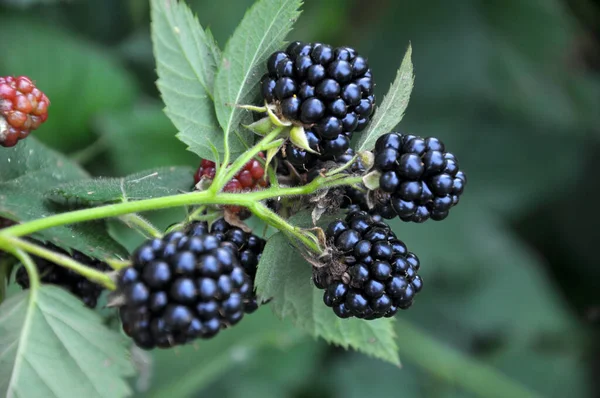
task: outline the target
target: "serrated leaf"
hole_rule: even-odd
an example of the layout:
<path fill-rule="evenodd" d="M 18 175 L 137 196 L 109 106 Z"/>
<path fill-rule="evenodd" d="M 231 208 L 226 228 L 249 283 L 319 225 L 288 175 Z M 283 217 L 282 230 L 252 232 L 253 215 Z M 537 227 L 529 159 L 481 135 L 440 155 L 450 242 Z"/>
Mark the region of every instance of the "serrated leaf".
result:
<path fill-rule="evenodd" d="M 100 316 L 84 307 L 80 301 L 65 291 L 54 286 L 44 285 L 38 289 L 19 293 L 6 301 L 0 308 L 0 395 L 10 397 L 126 397 L 132 392 L 123 378 L 133 375 L 133 369 L 120 336 L 104 327 Z"/>
<path fill-rule="evenodd" d="M 189 150 L 206 159 L 216 160 L 211 149 L 211 144 L 222 150 L 224 146 L 222 133 L 214 111 L 213 101 L 213 87 L 217 66 L 220 60 L 220 52 L 210 32 L 204 30 L 185 3 L 177 0 L 152 0 L 152 36 L 154 51 L 159 79 L 157 84 L 166 106 L 165 112 L 179 131 L 178 138 L 189 146 Z"/>
<path fill-rule="evenodd" d="M 86 172 L 61 154 L 51 150 L 31 137 L 12 148 L 0 150 L 0 216 L 19 222 L 33 220 L 64 212 L 64 208 L 47 201 L 42 194 L 62 183 L 82 180 L 89 177 Z M 118 243 L 108 236 L 104 222 L 98 221 L 47 229 L 33 235 L 37 239 L 50 242 L 66 250 L 73 248 L 92 257 L 103 259 L 117 255 L 126 256 L 126 252 Z"/>
<path fill-rule="evenodd" d="M 402 119 L 409 102 L 414 83 L 413 65 L 411 60 L 412 52 L 412 47 L 409 45 L 397 75 L 388 92 L 384 98 L 381 105 L 377 108 L 376 113 L 368 128 L 362 135 L 357 147 L 357 151 L 373 150 L 377 138 L 391 131 Z"/>
<path fill-rule="evenodd" d="M 296 325 L 304 329 L 314 336 L 323 338 L 327 342 L 347 348 L 352 348 L 374 357 L 399 365 L 393 321 L 387 318 L 370 321 L 355 319 L 342 319 L 337 317 L 332 310 L 323 303 L 323 292 L 314 286 L 311 279 L 312 273 L 311 267 L 291 246 L 283 234 L 277 233 L 269 239 L 262 255 L 255 281 L 258 295 L 263 298 L 272 298 L 270 305 L 275 313 L 282 318 L 289 319 Z"/>
<path fill-rule="evenodd" d="M 251 143 L 252 135 L 249 131 L 240 129 L 240 122 L 250 116 L 248 112 L 234 106 L 251 104 L 257 98 L 261 75 L 266 69 L 265 63 L 270 54 L 282 47 L 285 37 L 300 14 L 299 9 L 302 4 L 302 0 L 259 0 L 250 9 L 227 44 L 215 82 L 215 108 L 219 122 L 229 143 L 230 149 L 233 156 L 244 151 L 247 144 Z M 232 133 L 236 133 L 238 138 L 231 138 Z"/>
<path fill-rule="evenodd" d="M 135 79 L 120 62 L 107 51 L 71 32 L 61 29 L 57 23 L 46 23 L 42 20 L 33 18 L 24 18 L 14 15 L 3 15 L 0 19 L 0 54 L 11 54 L 0 58 L 0 69 L 3 75 L 26 75 L 31 77 L 39 88 L 47 94 L 52 103 L 49 109 L 49 119 L 34 134 L 42 141 L 66 153 L 83 147 L 94 140 L 90 127 L 93 115 L 99 112 L 115 109 L 125 109 L 131 106 L 136 95 Z"/>
<path fill-rule="evenodd" d="M 59 203 L 77 203 L 90 204 L 109 203 L 148 199 L 177 194 L 183 191 L 188 191 L 194 186 L 193 169 L 188 167 L 169 167 L 149 170 L 121 178 L 104 178 L 90 179 L 67 183 L 51 190 L 47 195 L 50 199 Z"/>

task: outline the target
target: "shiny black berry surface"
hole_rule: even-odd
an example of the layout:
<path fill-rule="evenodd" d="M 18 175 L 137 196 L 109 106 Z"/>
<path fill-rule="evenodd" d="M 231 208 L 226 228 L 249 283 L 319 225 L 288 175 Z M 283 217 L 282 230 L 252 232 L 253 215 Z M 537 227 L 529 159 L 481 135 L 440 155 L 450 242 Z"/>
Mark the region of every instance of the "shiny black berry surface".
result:
<path fill-rule="evenodd" d="M 213 223 L 210 228 L 210 232 L 216 237 L 225 245 L 233 249 L 237 254 L 239 262 L 245 273 L 250 278 L 250 292 L 244 300 L 244 311 L 247 313 L 253 313 L 259 306 L 256 295 L 253 290 L 258 264 L 267 241 L 254 234 L 245 232 L 241 229 L 231 225 L 223 219 L 219 219 Z M 197 222 L 188 227 L 189 234 L 194 235 L 199 233 L 204 234 L 209 228 L 206 222 Z"/>
<path fill-rule="evenodd" d="M 392 132 L 382 136 L 377 140 L 374 153 L 375 157 L 374 168 L 382 173 L 379 182 L 379 201 L 372 211 L 388 219 L 398 217 L 404 221 L 408 221 L 420 223 L 430 219 L 438 221 L 445 219 L 448 215 L 451 208 L 458 204 L 466 183 L 466 175 L 460 170 L 456 157 L 451 153 L 445 151 L 445 146 L 439 139 L 432 137 L 424 138 Z"/>
<path fill-rule="evenodd" d="M 33 256 L 32 258 L 36 264 L 42 283 L 53 284 L 62 287 L 82 300 L 85 305 L 91 308 L 95 308 L 99 297 L 103 290 L 103 287 L 91 281 L 79 274 L 73 271 L 44 259 Z M 60 254 L 66 255 L 71 257 L 75 260 L 99 271 L 107 271 L 111 269 L 107 264 L 93 258 L 87 256 L 82 253 L 75 250 L 70 254 L 58 247 L 47 242 L 44 246 L 48 249 Z M 30 280 L 25 268 L 22 266 L 17 270 L 16 277 L 16 282 L 24 289 L 30 288 Z"/>
<path fill-rule="evenodd" d="M 198 338 L 209 338 L 217 334 L 220 330 L 237 324 L 246 313 L 252 312 L 257 306 L 253 290 L 253 278 L 265 242 L 230 225 L 222 219 L 216 221 L 210 228 L 204 221 L 189 225 L 185 232 L 172 232 L 159 239 L 148 240 L 132 254 L 132 267 L 120 271 L 118 278 L 118 291 L 122 296 L 124 304 L 119 310 L 125 333 L 129 335 L 139 347 L 146 349 L 165 348 L 187 343 Z"/>
<path fill-rule="evenodd" d="M 318 160 L 330 160 L 348 150 L 353 133 L 364 129 L 372 116 L 375 107 L 374 82 L 367 60 L 350 47 L 334 48 L 326 44 L 293 42 L 285 50 L 273 53 L 267 61 L 267 73 L 261 78 L 261 89 L 263 98 L 267 103 L 277 105 L 282 116 L 291 121 L 304 126 L 306 130 L 316 137 L 310 147 L 319 153 L 314 154 L 289 144 L 282 154 L 295 168 L 310 170 Z"/>
<path fill-rule="evenodd" d="M 324 265 L 337 269 L 341 267 L 346 270 L 340 275 L 331 275 L 315 279 L 317 288 L 324 289 L 323 302 L 332 309 L 339 318 L 355 317 L 369 320 L 384 317 L 393 317 L 399 309 L 407 309 L 412 305 L 416 294 L 422 289 L 423 282 L 418 273 L 420 266 L 417 256 L 407 250 L 406 246 L 379 217 L 370 216 L 367 212 L 355 209 L 349 210 L 344 220 L 336 220 L 330 223 L 325 231 L 328 243 L 333 251 L 333 263 Z"/>

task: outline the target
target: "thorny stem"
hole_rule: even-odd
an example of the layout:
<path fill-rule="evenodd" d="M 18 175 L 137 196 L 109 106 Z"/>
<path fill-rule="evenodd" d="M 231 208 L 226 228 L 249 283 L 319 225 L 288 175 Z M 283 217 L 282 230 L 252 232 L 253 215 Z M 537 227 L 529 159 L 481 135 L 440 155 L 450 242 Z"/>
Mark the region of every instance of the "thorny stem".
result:
<path fill-rule="evenodd" d="M 25 251 L 73 270 L 89 279 L 110 289 L 116 288 L 113 280 L 106 274 L 84 265 L 67 256 L 54 252 L 19 238 L 48 228 L 106 218 L 119 217 L 125 222 L 152 237 L 158 237 L 162 235 L 153 225 L 135 213 L 183 206 L 232 205 L 246 207 L 265 222 L 283 232 L 290 238 L 299 241 L 315 254 L 320 254 L 323 250 L 317 237 L 311 232 L 292 225 L 260 202 L 269 199 L 312 194 L 317 191 L 338 186 L 359 184 L 363 178 L 337 174 L 318 177 L 307 185 L 295 187 L 282 187 L 278 185 L 264 190 L 239 193 L 229 193 L 221 192 L 226 183 L 231 180 L 240 169 L 260 152 L 266 150 L 271 146 L 286 127 L 277 127 L 259 141 L 256 145 L 245 152 L 230 165 L 219 168 L 210 187 L 204 191 L 187 193 L 142 200 L 111 204 L 68 212 L 30 221 L 0 230 L 0 248 L 16 255 Z M 105 261 L 114 269 L 118 270 L 128 266 L 128 262 L 110 259 Z M 26 267 L 33 284 L 39 284 L 39 276 L 34 265 Z M 227 149 L 225 158 L 224 165 L 228 163 L 229 158 Z"/>
<path fill-rule="evenodd" d="M 35 291 L 39 288 L 40 284 L 40 280 L 39 273 L 35 264 L 29 254 L 20 249 L 14 248 L 9 251 L 22 263 L 25 268 L 27 272 L 29 279 L 29 285 L 31 291 Z"/>
<path fill-rule="evenodd" d="M 154 225 L 140 215 L 133 213 L 119 217 L 120 220 L 128 226 L 138 231 L 146 237 L 153 238 L 158 238 L 162 237 L 162 232 L 157 229 Z"/>
<path fill-rule="evenodd" d="M 78 210 L 51 216 L 27 222 L 0 230 L 0 247 L 12 237 L 27 235 L 46 229 L 63 225 L 121 216 L 126 214 L 184 206 L 205 205 L 236 205 L 252 209 L 258 201 L 274 198 L 312 194 L 318 190 L 337 186 L 358 184 L 362 181 L 362 177 L 349 177 L 341 178 L 335 176 L 331 178 L 318 178 L 304 186 L 288 188 L 272 188 L 253 192 L 235 193 L 214 193 L 209 190 L 161 197 L 157 198 L 119 203 Z M 265 211 L 272 212 L 267 207 Z"/>

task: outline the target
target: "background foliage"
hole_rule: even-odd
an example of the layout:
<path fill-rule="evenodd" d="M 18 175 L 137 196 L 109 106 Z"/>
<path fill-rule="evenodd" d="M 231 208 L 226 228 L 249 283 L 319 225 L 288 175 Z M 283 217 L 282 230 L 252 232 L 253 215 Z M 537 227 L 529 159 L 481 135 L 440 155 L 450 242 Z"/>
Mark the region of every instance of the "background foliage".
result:
<path fill-rule="evenodd" d="M 600 130 L 600 2 L 586 0 L 463 0 L 456 2 L 433 0 L 420 2 L 340 0 L 306 1 L 304 12 L 290 38 L 352 45 L 369 58 L 378 84 L 376 92 L 381 102 L 410 41 L 416 78 L 410 104 L 400 127 L 403 131 L 440 137 L 457 156 L 470 179 L 463 202 L 444 223 L 394 224 L 398 234 L 421 259 L 426 287 L 411 310 L 400 314 L 396 329 L 403 369 L 316 341 L 272 315 L 266 308 L 216 339 L 173 351 L 151 353 L 155 361 L 133 352 L 140 374 L 130 382 L 141 397 L 223 396 L 228 397 L 381 396 L 432 397 L 501 396 L 503 385 L 490 375 L 497 371 L 548 397 L 600 395 L 600 295 L 597 288 L 600 274 L 595 247 L 599 218 L 594 201 L 600 190 L 597 180 Z M 161 166 L 197 166 L 197 159 L 173 136 L 177 130 L 162 113 L 163 104 L 158 96 L 149 24 L 149 4 L 141 0 L 68 1 L 0 0 L 0 54 L 0 74 L 30 74 L 53 101 L 50 120 L 35 136 L 75 160 L 91 175 L 117 177 Z M 203 26 L 209 28 L 222 48 L 253 0 L 188 0 Z M 138 238 L 111 222 L 112 233 L 125 247 L 132 248 Z M 172 211 L 148 215 L 163 228 L 180 218 L 180 212 Z M 176 182 L 164 190 L 178 189 Z"/>

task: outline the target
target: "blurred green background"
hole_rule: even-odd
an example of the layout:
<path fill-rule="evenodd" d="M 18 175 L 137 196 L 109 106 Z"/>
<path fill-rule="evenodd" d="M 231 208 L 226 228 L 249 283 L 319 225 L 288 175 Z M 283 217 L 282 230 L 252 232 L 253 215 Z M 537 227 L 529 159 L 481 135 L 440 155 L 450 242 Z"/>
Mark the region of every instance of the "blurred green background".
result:
<path fill-rule="evenodd" d="M 398 332 L 402 369 L 357 354 L 330 347 L 277 320 L 267 307 L 213 341 L 151 355 L 133 352 L 141 374 L 132 382 L 141 397 L 428 397 L 499 396 L 487 377 L 508 377 L 547 397 L 600 397 L 600 269 L 596 245 L 600 235 L 600 212 L 596 209 L 600 186 L 600 2 L 587 0 L 306 0 L 304 13 L 290 39 L 322 41 L 337 45 L 350 45 L 369 58 L 378 85 L 376 92 L 380 101 L 411 41 L 417 82 L 407 114 L 400 127 L 402 131 L 441 138 L 458 157 L 470 180 L 462 203 L 444 223 L 395 224 L 396 232 L 421 259 L 426 287 L 411 310 L 399 315 Z M 197 165 L 198 160 L 173 137 L 176 131 L 164 115 L 156 87 L 147 0 L 0 0 L 0 75 L 27 74 L 51 97 L 50 119 L 35 136 L 51 146 L 70 155 L 97 176 L 122 175 L 162 165 Z M 222 48 L 252 0 L 188 0 L 203 25 L 211 29 Z M 178 217 L 177 211 L 154 216 L 163 227 Z M 116 227 L 113 232 L 131 247 L 137 238 Z"/>

